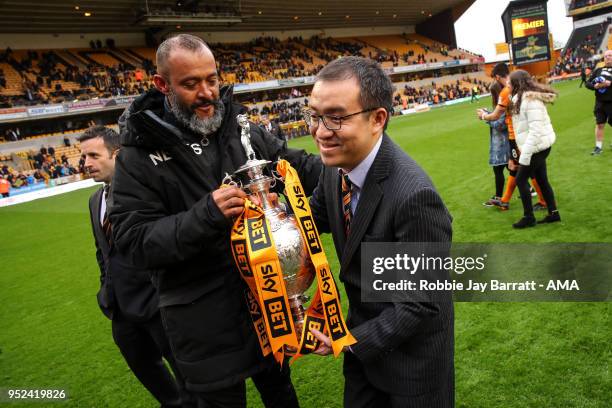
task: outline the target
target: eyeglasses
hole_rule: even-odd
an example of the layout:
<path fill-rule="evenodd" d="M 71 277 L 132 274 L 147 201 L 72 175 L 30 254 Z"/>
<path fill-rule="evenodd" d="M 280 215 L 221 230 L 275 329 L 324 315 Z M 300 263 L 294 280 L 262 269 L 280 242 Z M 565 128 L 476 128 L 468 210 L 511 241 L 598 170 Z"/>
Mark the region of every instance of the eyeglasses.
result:
<path fill-rule="evenodd" d="M 364 110 L 354 113 L 342 116 L 332 115 L 321 115 L 315 114 L 311 109 L 303 108 L 302 113 L 303 117 L 307 125 L 313 129 L 319 127 L 320 120 L 326 128 L 331 131 L 340 130 L 342 125 L 342 121 L 359 114 L 368 112 L 378 109 L 376 108 L 372 108 Z"/>

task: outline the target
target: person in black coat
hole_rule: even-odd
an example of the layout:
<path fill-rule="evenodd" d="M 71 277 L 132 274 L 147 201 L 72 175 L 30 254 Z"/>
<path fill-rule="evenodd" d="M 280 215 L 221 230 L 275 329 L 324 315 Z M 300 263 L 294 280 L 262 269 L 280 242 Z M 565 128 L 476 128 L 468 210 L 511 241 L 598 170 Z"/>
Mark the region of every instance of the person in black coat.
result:
<path fill-rule="evenodd" d="M 586 88 L 594 91 L 595 95 L 595 105 L 593 110 L 596 124 L 595 129 L 595 147 L 590 155 L 597 156 L 603 153 L 604 134 L 606 122 L 612 126 L 612 50 L 608 50 L 604 52 L 604 64 L 595 68 L 588 79 L 585 84 Z"/>
<path fill-rule="evenodd" d="M 294 407 L 299 404 L 285 364 L 281 370 L 271 357 L 263 358 L 245 299 L 245 286 L 234 263 L 230 247 L 232 219 L 243 211 L 246 194 L 236 187 L 220 188 L 226 174 L 232 174 L 247 161 L 236 116 L 246 112 L 245 107 L 232 102 L 232 87 L 220 88 L 215 58 L 208 46 L 198 37 L 182 34 L 162 42 L 157 51 L 157 73 L 154 77 L 155 88 L 137 98 L 120 118 L 122 147 L 117 158 L 110 214 L 116 245 L 133 263 L 156 270 L 162 319 L 179 368 L 185 378 L 187 387 L 197 393 L 198 403 L 209 407 L 246 406 L 245 378 L 252 377 L 266 407 Z M 256 125 L 250 123 L 250 139 L 257 158 L 275 161 L 280 157 L 288 159 L 298 172 L 308 195 L 314 189 L 322 168 L 318 157 L 294 150 Z M 282 191 L 281 183 L 277 183 L 276 191 Z"/>
<path fill-rule="evenodd" d="M 261 124 L 264 129 L 268 132 L 282 141 L 286 140 L 282 130 L 279 125 L 276 121 L 271 121 L 267 115 L 263 115 L 261 120 Z"/>
<path fill-rule="evenodd" d="M 104 315 L 111 320 L 113 338 L 129 367 L 137 378 L 164 407 L 196 407 L 185 389 L 183 380 L 177 369 L 160 319 L 157 291 L 151 280 L 151 271 L 133 266 L 116 251 L 112 239 L 107 207 L 110 183 L 113 175 L 116 155 L 119 148 L 119 136 L 114 130 L 100 126 L 95 126 L 84 132 L 78 139 L 85 158 L 85 166 L 95 181 L 104 182 L 104 186 L 93 193 L 89 201 L 90 215 L 96 249 L 96 257 L 100 270 L 100 288 L 97 295 L 98 304 Z M 175 372 L 176 381 L 165 365 L 162 357 L 166 359 Z"/>
<path fill-rule="evenodd" d="M 454 406 L 454 319 L 451 293 L 442 293 L 436 302 L 422 300 L 431 298 L 425 291 L 406 292 L 400 301 L 390 295 L 387 302 L 362 302 L 361 244 L 371 242 L 411 242 L 424 243 L 439 242 L 449 246 L 452 237 L 451 218 L 443 202 L 424 171 L 384 133 L 392 107 L 393 84 L 375 61 L 358 57 L 344 57 L 329 64 L 319 72 L 311 94 L 309 108 L 304 115 L 320 152 L 325 167 L 311 201 L 313 216 L 320 232 L 331 232 L 340 264 L 340 279 L 344 284 L 349 302 L 347 326 L 357 342 L 344 350 L 344 407 L 390 407 L 449 408 Z M 323 343 L 314 353 L 324 355 L 331 353 L 329 339 L 319 331 L 310 330 Z"/>

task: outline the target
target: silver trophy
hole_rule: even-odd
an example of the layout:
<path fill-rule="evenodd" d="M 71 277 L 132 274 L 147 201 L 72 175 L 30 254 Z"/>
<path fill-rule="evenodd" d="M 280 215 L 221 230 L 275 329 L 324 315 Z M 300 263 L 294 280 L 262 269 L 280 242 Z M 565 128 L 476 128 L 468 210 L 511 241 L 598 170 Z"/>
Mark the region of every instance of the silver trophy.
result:
<path fill-rule="evenodd" d="M 237 115 L 237 121 L 241 128 L 241 141 L 248 159 L 232 176 L 227 175 L 225 181 L 241 186 L 246 193 L 253 197 L 257 197 L 265 216 L 269 223 L 282 271 L 284 281 L 298 340 L 301 338 L 304 320 L 304 303 L 307 299 L 304 293 L 311 285 L 315 277 L 314 266 L 310 259 L 308 249 L 302 237 L 294 217 L 287 214 L 277 203 L 273 203 L 268 199 L 269 190 L 276 184 L 276 178 L 264 175 L 264 169 L 272 162 L 267 160 L 257 160 L 250 141 L 250 127 L 247 115 Z M 245 184 L 233 180 L 244 179 L 245 174 L 249 183 Z M 288 354 L 295 351 L 287 347 Z"/>

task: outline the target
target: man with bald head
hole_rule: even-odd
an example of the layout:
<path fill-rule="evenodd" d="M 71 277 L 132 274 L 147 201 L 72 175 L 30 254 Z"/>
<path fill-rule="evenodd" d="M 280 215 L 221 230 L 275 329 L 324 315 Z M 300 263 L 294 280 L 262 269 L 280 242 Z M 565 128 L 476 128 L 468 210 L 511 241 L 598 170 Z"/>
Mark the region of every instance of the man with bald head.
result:
<path fill-rule="evenodd" d="M 594 114 L 596 120 L 595 135 L 595 147 L 591 154 L 595 156 L 600 155 L 603 151 L 604 132 L 606 122 L 612 126 L 612 91 L 610 87 L 612 84 L 612 50 L 607 50 L 604 54 L 604 64 L 594 69 L 589 79 L 586 83 L 586 87 L 595 91 L 596 102 L 595 100 Z"/>
<path fill-rule="evenodd" d="M 120 119 L 122 147 L 116 161 L 116 169 L 110 196 L 110 219 L 117 248 L 135 263 L 156 270 L 153 279 L 159 291 L 161 317 L 176 361 L 188 389 L 195 393 L 202 407 L 244 407 L 246 403 L 245 378 L 252 377 L 266 407 L 294 407 L 299 404 L 285 363 L 282 368 L 270 357 L 264 358 L 245 299 L 245 286 L 235 265 L 230 251 L 230 235 L 233 218 L 242 212 L 246 194 L 236 187 L 220 188 L 225 174 L 231 174 L 247 161 L 236 116 L 247 111 L 244 107 L 232 102 L 232 87 L 221 87 L 214 56 L 206 44 L 198 37 L 182 34 L 162 42 L 157 51 L 157 73 L 154 77 L 155 88 L 135 100 Z M 254 124 L 250 124 L 250 139 L 257 159 L 273 160 L 283 156 L 297 169 L 308 194 L 315 188 L 321 168 L 320 158 L 287 148 L 286 144 Z"/>

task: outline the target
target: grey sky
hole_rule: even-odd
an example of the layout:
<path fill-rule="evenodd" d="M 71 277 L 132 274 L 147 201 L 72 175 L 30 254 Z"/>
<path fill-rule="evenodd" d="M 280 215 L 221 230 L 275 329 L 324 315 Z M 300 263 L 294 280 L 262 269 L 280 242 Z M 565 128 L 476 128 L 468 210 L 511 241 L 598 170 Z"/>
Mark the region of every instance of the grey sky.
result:
<path fill-rule="evenodd" d="M 501 15 L 510 0 L 476 0 L 473 5 L 469 8 L 455 24 L 457 42 L 459 47 L 483 55 L 486 61 L 497 60 L 502 56 L 496 56 L 495 43 L 505 42 Z M 564 0 L 548 0 L 548 14 L 549 28 L 555 42 L 565 44 L 572 32 L 572 19 L 566 16 Z"/>

